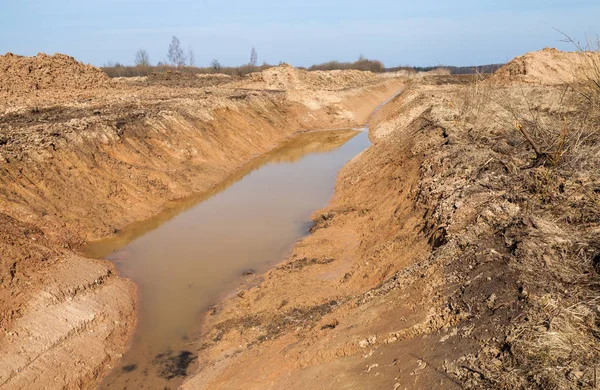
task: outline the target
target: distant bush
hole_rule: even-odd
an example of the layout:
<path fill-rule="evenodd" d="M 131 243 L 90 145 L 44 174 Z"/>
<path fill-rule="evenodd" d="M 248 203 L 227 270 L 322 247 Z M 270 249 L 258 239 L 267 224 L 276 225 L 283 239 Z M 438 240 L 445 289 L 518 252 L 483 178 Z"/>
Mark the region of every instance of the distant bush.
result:
<path fill-rule="evenodd" d="M 408 66 L 404 66 L 389 68 L 384 69 L 387 72 L 407 71 L 418 72 L 429 72 L 440 69 L 444 69 L 450 72 L 450 74 L 456 75 L 477 74 L 489 74 L 493 73 L 505 64 L 488 64 L 490 65 L 470 66 L 464 66 L 460 67 L 454 66 L 442 66 L 444 65 L 434 66 L 420 67 L 416 66 L 412 67 Z"/>
<path fill-rule="evenodd" d="M 177 71 L 195 74 L 207 74 L 216 72 L 233 76 L 241 77 L 253 72 L 259 72 L 274 67 L 275 65 L 264 64 L 260 66 L 254 66 L 250 64 L 243 65 L 236 67 L 222 67 L 218 61 L 214 59 L 210 66 L 204 67 L 181 66 L 177 67 L 162 63 L 160 63 L 155 66 L 125 66 L 119 63 L 115 63 L 109 62 L 101 68 L 109 77 L 132 77 L 147 76 L 155 72 Z M 448 66 L 415 67 L 407 66 L 402 66 L 386 68 L 381 61 L 363 58 L 359 58 L 356 62 L 346 62 L 332 61 L 307 67 L 307 71 L 350 70 L 370 71 L 376 73 L 405 71 L 409 73 L 422 72 L 427 72 L 443 68 L 456 75 L 469 74 L 486 74 L 493 73 L 504 64 L 494 64 L 478 66 L 466 66 L 462 67 Z"/>
<path fill-rule="evenodd" d="M 383 63 L 377 60 L 371 60 L 364 58 L 360 58 L 354 62 L 344 62 L 332 61 L 321 64 L 314 65 L 308 68 L 309 71 L 326 70 L 347 70 L 354 69 L 352 70 L 370 71 L 376 73 L 380 73 L 385 71 L 385 67 Z"/>
<path fill-rule="evenodd" d="M 125 66 L 118 63 L 114 64 L 110 63 L 100 68 L 111 78 L 120 77 L 134 77 L 147 76 L 153 73 L 160 72 L 174 71 L 193 74 L 210 74 L 216 72 L 214 60 L 210 67 L 197 67 L 181 66 L 177 67 L 161 63 L 155 66 Z M 262 71 L 272 67 L 274 65 L 264 64 L 260 66 L 244 65 L 237 67 L 222 67 L 218 68 L 218 73 L 225 74 L 232 76 L 243 76 L 250 73 Z"/>
<path fill-rule="evenodd" d="M 135 66 L 125 66 L 119 63 L 113 64 L 109 64 L 100 68 L 111 78 L 118 77 L 133 77 L 146 76 L 152 72 L 153 66 L 145 66 L 141 65 Z"/>

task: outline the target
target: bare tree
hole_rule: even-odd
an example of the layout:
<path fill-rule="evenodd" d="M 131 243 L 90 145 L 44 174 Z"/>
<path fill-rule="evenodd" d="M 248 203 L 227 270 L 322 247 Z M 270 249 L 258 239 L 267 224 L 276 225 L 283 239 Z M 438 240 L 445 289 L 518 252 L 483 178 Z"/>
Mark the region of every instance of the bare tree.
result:
<path fill-rule="evenodd" d="M 190 67 L 195 67 L 196 63 L 195 62 L 195 54 L 192 46 L 190 45 L 188 48 L 188 63 Z"/>
<path fill-rule="evenodd" d="M 136 52 L 134 62 L 136 66 L 143 67 L 147 67 L 151 65 L 149 56 L 148 52 L 144 49 L 141 49 Z"/>
<path fill-rule="evenodd" d="M 179 67 L 181 66 L 185 66 L 185 55 L 181 47 L 179 39 L 175 36 L 173 36 L 169 47 L 167 56 L 170 63 L 175 66 Z"/>
<path fill-rule="evenodd" d="M 255 47 L 252 47 L 250 58 L 250 65 L 255 66 L 257 65 L 258 61 L 257 53 Z"/>
<path fill-rule="evenodd" d="M 217 59 L 213 59 L 213 60 L 210 65 L 214 72 L 218 72 L 220 71 L 222 67 L 220 63 Z"/>

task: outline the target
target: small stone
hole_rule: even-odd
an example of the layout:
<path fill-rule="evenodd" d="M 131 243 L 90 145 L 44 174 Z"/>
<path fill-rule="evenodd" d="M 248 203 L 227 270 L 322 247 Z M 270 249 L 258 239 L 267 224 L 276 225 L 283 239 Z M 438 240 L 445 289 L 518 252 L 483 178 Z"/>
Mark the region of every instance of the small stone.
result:
<path fill-rule="evenodd" d="M 376 364 L 373 364 L 367 367 L 367 372 L 369 372 L 374 368 L 376 368 L 380 365 Z"/>
<path fill-rule="evenodd" d="M 492 293 L 488 298 L 486 302 L 489 309 L 493 309 L 495 305 L 497 298 L 495 293 Z"/>
<path fill-rule="evenodd" d="M 334 319 L 322 325 L 321 330 L 328 329 L 332 329 L 336 328 L 339 324 L 339 321 L 336 319 Z"/>

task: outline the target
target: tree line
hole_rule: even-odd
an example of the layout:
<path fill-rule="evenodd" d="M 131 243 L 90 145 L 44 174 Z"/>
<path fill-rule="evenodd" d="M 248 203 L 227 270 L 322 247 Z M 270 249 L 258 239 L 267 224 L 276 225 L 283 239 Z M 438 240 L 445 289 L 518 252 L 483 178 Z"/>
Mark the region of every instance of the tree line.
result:
<path fill-rule="evenodd" d="M 187 66 L 192 67 L 196 67 L 195 54 L 193 48 L 190 44 L 186 53 L 183 49 L 179 37 L 173 36 L 168 48 L 166 61 L 159 61 L 156 66 L 172 66 L 178 68 Z M 152 67 L 149 54 L 146 49 L 139 49 L 134 56 L 134 63 L 136 67 Z M 255 47 L 252 47 L 250 57 L 249 65 L 253 66 L 257 66 L 258 60 L 258 55 Z M 222 67 L 220 63 L 217 59 L 213 59 L 210 64 L 210 67 L 216 70 L 220 70 Z"/>
<path fill-rule="evenodd" d="M 237 67 L 223 67 L 218 59 L 213 59 L 207 67 L 196 67 L 196 58 L 192 45 L 188 46 L 187 51 L 184 50 L 178 37 L 173 36 L 167 50 L 166 58 L 153 66 L 148 51 L 140 48 L 134 55 L 134 67 L 127 66 L 109 61 L 101 68 L 111 77 L 122 77 L 145 76 L 155 71 L 162 71 L 170 69 L 181 70 L 194 73 L 225 73 L 230 75 L 241 76 L 256 71 L 267 69 L 272 66 L 265 63 L 258 68 L 258 54 L 255 47 L 251 47 L 249 62 L 245 65 Z M 504 64 L 494 64 L 490 65 L 457 67 L 451 66 L 419 67 L 406 66 L 386 68 L 381 61 L 368 59 L 362 53 L 355 62 L 346 62 L 332 61 L 314 65 L 307 69 L 311 71 L 322 70 L 346 70 L 351 69 L 375 72 L 373 73 L 392 72 L 402 70 L 412 72 L 419 72 L 442 68 L 447 69 L 451 74 L 492 73 Z"/>

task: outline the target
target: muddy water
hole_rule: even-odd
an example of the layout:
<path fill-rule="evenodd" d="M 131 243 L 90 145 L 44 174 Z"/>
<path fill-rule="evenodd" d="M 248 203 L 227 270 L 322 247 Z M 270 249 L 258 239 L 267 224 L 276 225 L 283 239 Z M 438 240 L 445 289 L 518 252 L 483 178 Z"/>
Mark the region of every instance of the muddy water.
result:
<path fill-rule="evenodd" d="M 302 134 L 262 157 L 254 160 L 221 185 L 206 193 L 172 205 L 165 213 L 143 223 L 133 225 L 117 238 L 88 246 L 88 254 L 113 260 L 121 275 L 133 280 L 139 288 L 138 324 L 131 349 L 123 358 L 120 366 L 115 368 L 103 382 L 100 388 L 176 388 L 194 367 L 202 315 L 223 296 L 252 276 L 242 276 L 251 272 L 261 273 L 284 259 L 296 241 L 308 232 L 311 212 L 324 206 L 333 194 L 336 174 L 347 161 L 369 146 L 368 134 L 364 131 L 343 130 Z"/>

